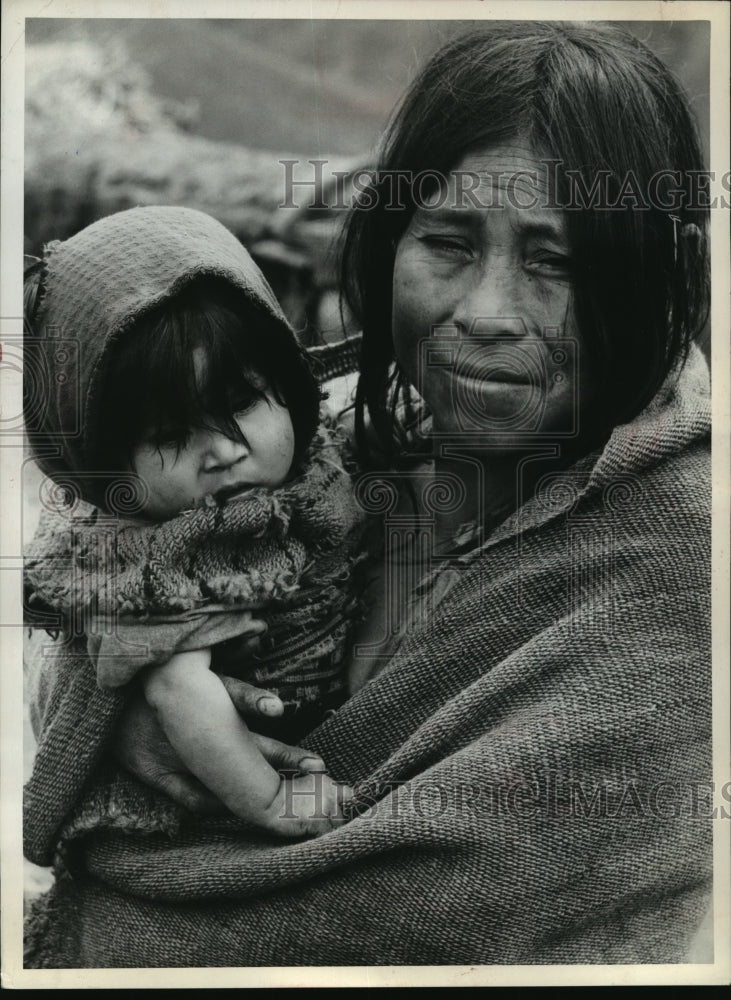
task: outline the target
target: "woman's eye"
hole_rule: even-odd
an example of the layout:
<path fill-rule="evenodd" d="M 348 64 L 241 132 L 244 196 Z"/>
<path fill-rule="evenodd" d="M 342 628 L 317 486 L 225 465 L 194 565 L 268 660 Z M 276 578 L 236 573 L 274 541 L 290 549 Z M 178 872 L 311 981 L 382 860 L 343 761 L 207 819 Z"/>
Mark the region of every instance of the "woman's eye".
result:
<path fill-rule="evenodd" d="M 560 254 L 548 251 L 538 251 L 529 255 L 526 264 L 531 269 L 550 276 L 561 277 L 568 277 L 571 272 L 571 259 L 568 255 Z"/>
<path fill-rule="evenodd" d="M 439 253 L 452 256 L 462 255 L 463 256 L 472 256 L 472 248 L 466 240 L 458 236 L 435 234 L 432 234 L 420 237 L 421 242 L 431 249 Z"/>

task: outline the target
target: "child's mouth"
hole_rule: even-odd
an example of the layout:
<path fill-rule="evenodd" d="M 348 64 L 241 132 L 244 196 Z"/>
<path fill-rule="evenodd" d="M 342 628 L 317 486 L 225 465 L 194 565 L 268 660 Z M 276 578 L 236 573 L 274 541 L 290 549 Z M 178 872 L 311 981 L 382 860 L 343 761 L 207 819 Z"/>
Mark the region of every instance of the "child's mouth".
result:
<path fill-rule="evenodd" d="M 249 483 L 240 483 L 230 486 L 221 488 L 213 494 L 216 500 L 220 503 L 228 501 L 254 488 Z"/>

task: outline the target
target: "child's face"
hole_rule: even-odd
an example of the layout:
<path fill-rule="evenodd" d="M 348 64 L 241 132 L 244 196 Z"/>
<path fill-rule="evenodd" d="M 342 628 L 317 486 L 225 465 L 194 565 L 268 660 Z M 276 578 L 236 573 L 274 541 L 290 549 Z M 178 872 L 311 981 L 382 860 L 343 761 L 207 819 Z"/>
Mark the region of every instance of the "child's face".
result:
<path fill-rule="evenodd" d="M 286 480 L 293 462 L 295 438 L 289 411 L 268 393 L 265 398 L 256 400 L 249 408 L 233 416 L 245 440 L 240 441 L 229 438 L 219 431 L 203 428 L 193 428 L 185 445 L 140 443 L 132 452 L 132 468 L 145 482 L 150 495 L 142 513 L 156 519 L 165 519 L 196 505 L 208 494 L 226 499 L 251 487 L 276 487 Z"/>

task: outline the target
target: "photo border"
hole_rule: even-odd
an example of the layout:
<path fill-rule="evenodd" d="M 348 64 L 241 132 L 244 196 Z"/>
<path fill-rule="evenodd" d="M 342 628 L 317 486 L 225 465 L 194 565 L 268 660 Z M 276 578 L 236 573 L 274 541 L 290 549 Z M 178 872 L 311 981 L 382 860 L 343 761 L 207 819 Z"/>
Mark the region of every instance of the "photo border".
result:
<path fill-rule="evenodd" d="M 0 626 L 2 648 L 0 759 L 2 822 L 0 829 L 2 934 L 2 984 L 4 988 L 187 988 L 281 986 L 562 985 L 719 984 L 729 982 L 730 822 L 714 823 L 714 963 L 697 965 L 425 966 L 219 969 L 26 970 L 22 968 L 22 855 L 20 842 L 23 727 L 22 627 Z M 483 3 L 478 0 L 329 0 L 268 0 L 267 4 L 219 0 L 139 0 L 133 8 L 119 0 L 10 0 L 2 7 L 2 139 L 0 263 L 1 341 L 21 335 L 22 300 L 24 20 L 31 17 L 229 18 L 284 19 L 585 20 L 708 20 L 711 25 L 711 134 L 710 167 L 717 175 L 715 194 L 721 196 L 718 178 L 728 168 L 729 128 L 729 5 L 712 2 L 537 2 Z M 713 543 L 714 777 L 716 790 L 729 778 L 729 520 L 730 385 L 729 372 L 729 211 L 711 211 L 713 423 Z M 19 555 L 22 447 L 0 446 L 0 624 L 22 620 Z M 1 399 L 17 404 L 19 382 L 0 385 Z"/>

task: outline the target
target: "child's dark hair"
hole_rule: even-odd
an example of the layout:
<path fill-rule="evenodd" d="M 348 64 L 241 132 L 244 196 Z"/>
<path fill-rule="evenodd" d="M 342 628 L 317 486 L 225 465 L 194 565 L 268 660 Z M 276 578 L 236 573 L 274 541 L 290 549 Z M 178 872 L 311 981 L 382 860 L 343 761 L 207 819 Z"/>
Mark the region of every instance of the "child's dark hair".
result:
<path fill-rule="evenodd" d="M 566 204 L 569 171 L 578 173 L 588 192 L 602 171 L 609 175 L 610 198 L 630 175 L 644 193 L 654 177 L 672 177 L 680 194 L 677 205 L 658 199 L 645 210 L 588 208 L 565 213 L 572 254 L 574 307 L 583 342 L 602 377 L 604 396 L 595 407 L 605 429 L 632 419 L 651 400 L 674 365 L 685 358 L 692 339 L 701 332 L 708 313 L 707 208 L 693 198 L 693 178 L 703 170 L 702 154 L 688 102 L 672 72 L 627 31 L 604 24 L 494 22 L 462 35 L 439 50 L 414 81 L 384 137 L 373 187 L 351 214 L 343 242 L 342 285 L 345 301 L 363 328 L 361 375 L 356 398 L 356 435 L 364 464 L 377 464 L 364 424 L 367 411 L 381 451 L 394 460 L 405 441 L 394 441 L 394 356 L 391 329 L 393 272 L 396 248 L 415 210 L 417 197 L 403 185 L 404 206 L 397 211 L 388 195 L 393 173 L 418 178 L 423 171 L 448 173 L 469 153 L 522 138 L 557 165 L 558 197 Z"/>
<path fill-rule="evenodd" d="M 106 355 L 95 407 L 97 429 L 94 463 L 98 469 L 116 470 L 128 463 L 134 447 L 141 442 L 183 446 L 192 428 L 203 426 L 215 428 L 235 440 L 242 437 L 234 416 L 268 391 L 289 410 L 295 435 L 295 464 L 301 459 L 315 433 L 322 394 L 305 353 L 285 326 L 220 279 L 197 279 L 161 305 L 147 312 L 113 343 Z M 195 350 L 202 352 L 204 370 L 196 372 Z"/>

